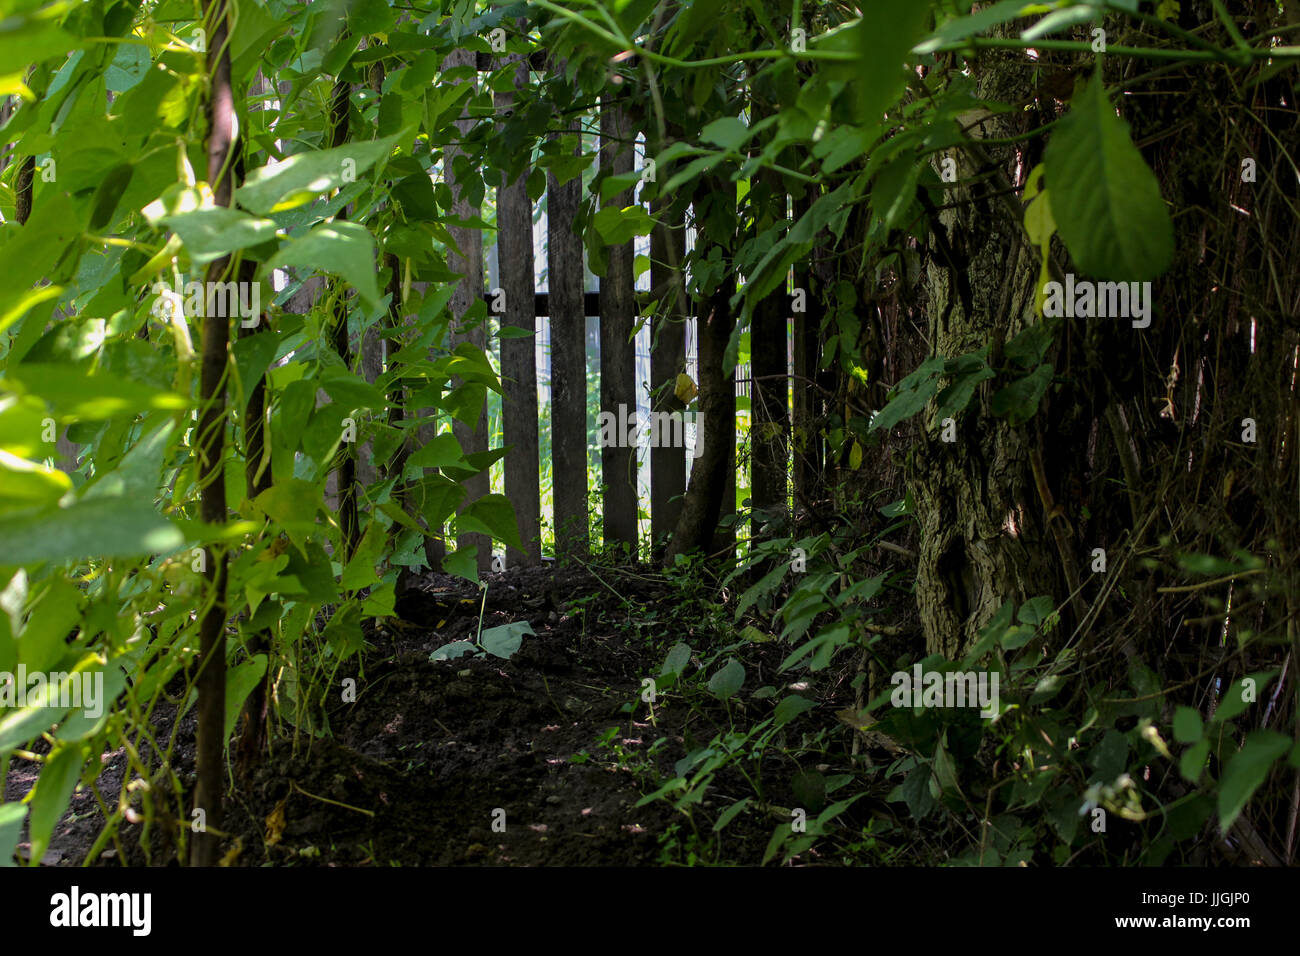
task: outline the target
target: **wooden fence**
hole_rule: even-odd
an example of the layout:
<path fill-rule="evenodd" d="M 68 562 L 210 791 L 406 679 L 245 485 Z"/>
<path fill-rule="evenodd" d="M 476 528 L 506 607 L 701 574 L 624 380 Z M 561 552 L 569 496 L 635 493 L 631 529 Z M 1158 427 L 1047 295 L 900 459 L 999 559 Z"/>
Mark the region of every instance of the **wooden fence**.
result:
<path fill-rule="evenodd" d="M 497 183 L 496 288 L 487 288 L 480 233 L 455 227 L 451 235 L 465 255 L 449 255 L 449 268 L 463 276 L 450 308 L 458 320 L 476 299 L 484 300 L 503 326 L 534 333 L 526 337 L 500 337 L 502 439 L 513 450 L 504 460 L 505 495 L 514 507 L 525 550 L 508 549 L 505 562 L 515 567 L 541 561 L 541 487 L 539 463 L 539 360 L 549 375 L 552 484 L 557 555 L 589 550 L 587 460 L 590 441 L 587 414 L 587 318 L 599 318 L 599 409 L 618 417 L 620 410 L 647 409 L 646 392 L 639 394 L 634 330 L 648 304 L 659 302 L 649 322 L 649 387 L 654 413 L 680 413 L 685 407 L 675 394 L 676 377 L 694 366 L 698 357 L 688 351 L 688 328 L 706 320 L 718 303 L 665 294 L 676 285 L 684 293 L 683 261 L 689 248 L 686 221 L 666 222 L 667 205 L 657 202 L 647 211 L 660 222 L 642 244 L 651 261 L 648 290 L 634 288 L 634 241 L 608 248 L 607 268 L 595 291 L 585 290 L 584 245 L 572 228 L 582 201 L 580 177 L 561 184 L 547 175 L 545 247 L 538 256 L 534 244 L 534 208 L 525 188 L 526 172 L 512 182 Z M 790 373 L 795 373 L 794 408 L 800 408 L 803 385 L 814 377 L 816 327 L 807 312 L 794 312 L 792 296 L 782 288 L 757 307 L 750 327 L 752 364 L 731 375 L 737 391 L 752 398 L 752 503 L 756 509 L 777 510 L 787 507 L 791 424 Z M 637 448 L 605 443 L 600 450 L 603 538 L 606 545 L 625 544 L 636 554 L 639 508 Z M 649 511 L 651 539 L 659 543 L 677 524 L 688 479 L 688 449 L 652 439 L 649 450 Z M 634 172 L 638 132 L 614 98 L 600 106 L 598 168 L 619 175 Z M 453 215 L 462 220 L 478 219 L 480 210 L 469 205 L 451 167 L 456 147 L 447 148 L 442 171 L 455 199 Z M 475 430 L 456 422 L 456 434 L 467 454 L 488 449 L 486 409 Z M 480 570 L 491 569 L 491 543 L 473 533 L 462 537 L 457 546 L 477 545 Z M 449 57 L 444 68 L 475 63 L 481 71 L 495 66 L 485 55 L 465 52 Z M 777 181 L 767 200 L 775 217 L 788 218 L 787 200 Z M 470 483 L 464 507 L 489 490 L 486 472 Z M 630 188 L 601 204 L 625 208 L 641 201 Z M 516 65 L 518 88 L 529 84 L 529 65 L 518 56 L 506 59 Z M 514 93 L 494 93 L 497 112 L 511 109 Z M 537 290 L 538 260 L 546 262 L 546 291 Z M 734 487 L 723 497 L 723 514 L 734 513 Z M 484 347 L 482 326 L 467 337 Z M 536 335 L 549 342 L 549 355 L 539 352 Z"/>

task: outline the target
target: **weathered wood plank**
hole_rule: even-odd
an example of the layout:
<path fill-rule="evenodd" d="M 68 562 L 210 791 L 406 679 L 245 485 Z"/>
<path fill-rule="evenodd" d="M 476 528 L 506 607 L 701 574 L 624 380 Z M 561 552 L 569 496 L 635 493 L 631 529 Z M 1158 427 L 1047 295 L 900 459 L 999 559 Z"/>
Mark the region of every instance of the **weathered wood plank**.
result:
<path fill-rule="evenodd" d="M 552 463 L 554 514 L 557 557 L 585 556 L 589 550 L 588 519 L 585 317 L 599 312 L 598 296 L 583 297 L 583 247 L 581 239 L 573 230 L 581 199 L 581 181 L 578 177 L 560 185 L 553 174 L 548 174 L 548 282 L 551 294 L 537 294 L 535 311 L 550 318 Z M 576 133 L 580 127 L 575 123 L 570 129 Z"/>
<path fill-rule="evenodd" d="M 497 213 L 500 279 L 505 296 L 505 311 L 501 318 L 502 328 L 513 327 L 528 331 L 528 337 L 501 337 L 502 416 L 504 444 L 512 449 L 504 459 L 505 494 L 514 508 L 524 550 L 507 549 L 507 563 L 512 566 L 532 566 L 540 563 L 540 485 L 534 284 L 534 254 L 532 230 L 532 204 L 526 189 L 526 170 L 510 182 L 503 181 L 498 194 Z M 529 84 L 529 69 L 523 57 L 516 55 L 505 59 L 516 64 L 515 79 L 521 89 Z M 512 109 L 514 100 L 513 90 L 494 94 L 494 104 L 499 114 Z"/>
<path fill-rule="evenodd" d="M 633 261 L 633 243 L 608 247 L 606 273 L 600 284 L 600 410 L 613 414 L 620 423 L 636 415 L 634 329 L 635 315 Z M 624 434 L 617 444 L 608 443 L 601 449 L 603 496 L 603 531 L 606 545 L 628 544 L 635 556 L 637 544 L 637 470 L 636 447 L 628 447 Z M 625 110 L 609 95 L 603 98 L 600 111 L 601 150 L 600 167 L 616 176 L 633 171 L 635 131 Z M 625 190 L 602 202 L 602 207 L 624 208 L 632 203 L 631 190 Z"/>

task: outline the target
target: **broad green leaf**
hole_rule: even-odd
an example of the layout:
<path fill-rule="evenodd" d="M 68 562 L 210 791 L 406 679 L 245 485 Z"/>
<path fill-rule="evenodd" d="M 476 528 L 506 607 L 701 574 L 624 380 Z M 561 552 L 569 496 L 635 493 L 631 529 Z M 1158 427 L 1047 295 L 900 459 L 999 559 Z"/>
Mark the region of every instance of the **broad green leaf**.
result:
<path fill-rule="evenodd" d="M 454 512 L 467 495 L 464 486 L 439 475 L 423 477 L 412 485 L 410 501 L 421 513 L 431 529 L 439 529 Z"/>
<path fill-rule="evenodd" d="M 473 643 L 468 641 L 455 641 L 442 646 L 434 651 L 430 657 L 431 661 L 453 660 L 466 654 L 472 653 L 478 650 L 477 646 Z"/>
<path fill-rule="evenodd" d="M 364 646 L 364 635 L 361 628 L 361 610 L 359 602 L 354 600 L 344 604 L 336 611 L 323 631 L 323 636 L 341 661 L 359 652 Z"/>
<path fill-rule="evenodd" d="M 1190 744 L 1199 741 L 1203 734 L 1203 726 L 1201 717 L 1198 711 L 1191 707 L 1181 706 L 1176 710 L 1173 722 L 1173 730 L 1174 738 L 1177 742 Z"/>
<path fill-rule="evenodd" d="M 1220 782 L 1218 809 L 1221 830 L 1225 833 L 1230 829 L 1254 793 L 1267 777 L 1275 761 L 1284 755 L 1292 746 L 1291 738 L 1273 731 L 1259 730 L 1247 735 L 1241 749 L 1228 763 Z"/>
<path fill-rule="evenodd" d="M 28 810 L 27 804 L 15 802 L 0 804 L 0 868 L 15 866 L 14 854 Z M 0 756 L 7 761 L 8 755 L 4 754 Z"/>
<path fill-rule="evenodd" d="M 739 814 L 748 806 L 752 798 L 746 797 L 738 800 L 732 804 L 721 813 L 712 828 L 713 832 L 719 832 L 724 828 Z"/>
<path fill-rule="evenodd" d="M 207 207 L 179 213 L 161 218 L 161 223 L 174 231 L 180 238 L 195 265 L 205 265 L 233 251 L 262 243 L 274 238 L 277 226 L 272 220 L 256 218 L 238 210 L 221 207 Z"/>
<path fill-rule="evenodd" d="M 436 436 L 411 454 L 407 464 L 416 467 L 424 467 L 443 468 L 455 465 L 463 459 L 464 454 L 459 442 L 452 433 L 446 432 Z"/>
<path fill-rule="evenodd" d="M 1222 694 L 1219 704 L 1211 718 L 1213 723 L 1220 723 L 1234 718 L 1243 712 L 1253 703 L 1259 700 L 1276 671 L 1270 671 L 1250 674 L 1233 682 Z"/>
<path fill-rule="evenodd" d="M 877 0 L 862 7 L 862 17 L 855 29 L 860 62 L 859 117 L 863 123 L 873 125 L 880 122 L 884 113 L 895 106 L 906 83 L 904 64 L 913 46 L 923 38 L 930 24 L 930 3 L 923 0 Z"/>
<path fill-rule="evenodd" d="M 0 449 L 0 511 L 53 504 L 73 487 L 69 478 L 62 472 L 24 459 Z"/>
<path fill-rule="evenodd" d="M 353 181 L 378 161 L 389 155 L 402 137 L 400 133 L 380 140 L 352 143 L 340 147 L 294 154 L 274 167 L 263 167 L 251 172 L 234 196 L 238 204 L 256 214 L 264 215 L 301 205 L 319 195 Z"/>
<path fill-rule="evenodd" d="M 320 224 L 301 237 L 288 240 L 263 268 L 268 271 L 277 267 L 298 266 L 339 275 L 356 289 L 368 310 L 377 307 L 380 296 L 376 278 L 375 251 L 374 241 L 368 229 L 358 223 L 335 221 Z"/>
<path fill-rule="evenodd" d="M 708 681 L 708 690 L 719 698 L 724 699 L 734 696 L 743 685 L 745 677 L 745 668 L 739 662 L 732 658 Z"/>
<path fill-rule="evenodd" d="M 67 507 L 10 513 L 0 524 L 0 560 L 13 564 L 115 557 L 128 558 L 171 552 L 186 544 L 186 536 L 175 524 L 158 513 L 147 502 L 134 498 L 104 497 L 74 502 Z"/>
<path fill-rule="evenodd" d="M 519 536 L 514 509 L 506 497 L 499 494 L 487 494 L 473 502 L 457 515 L 456 521 L 458 533 L 479 532 L 490 536 L 520 550 L 524 550 L 524 544 Z"/>
<path fill-rule="evenodd" d="M 660 671 L 661 675 L 672 673 L 680 675 L 689 664 L 692 652 L 690 646 L 682 642 L 678 642 L 670 650 Z"/>
<path fill-rule="evenodd" d="M 465 579 L 473 583 L 478 584 L 477 559 L 477 546 L 470 545 L 458 548 L 453 552 L 445 556 L 443 563 L 443 569 L 448 573 Z"/>
<path fill-rule="evenodd" d="M 57 745 L 46 761 L 30 801 L 31 807 L 30 835 L 31 853 L 29 865 L 37 867 L 44 855 L 56 824 L 65 810 L 89 752 L 88 746 L 80 743 Z"/>
<path fill-rule="evenodd" d="M 654 223 L 646 212 L 640 206 L 630 206 L 621 209 L 614 206 L 606 206 L 598 211 L 593 218 L 593 226 L 605 245 L 621 245 L 630 241 L 636 236 L 646 236 L 652 231 Z"/>
<path fill-rule="evenodd" d="M 926 360 L 919 368 L 901 381 L 894 389 L 893 396 L 885 407 L 872 417 L 868 431 L 890 428 L 921 411 L 938 389 L 939 379 L 944 367 L 943 358 L 934 357 Z"/>
<path fill-rule="evenodd" d="M 536 635 L 528 621 L 521 621 L 495 627 L 483 631 L 478 642 L 484 650 L 499 658 L 508 659 L 519 650 L 524 635 Z"/>
<path fill-rule="evenodd" d="M 990 409 L 994 415 L 1007 418 L 1013 424 L 1021 424 L 1033 417 L 1052 380 L 1053 370 L 1051 366 L 1044 364 L 1037 367 L 1034 372 L 1018 379 L 994 393 L 990 402 Z"/>
<path fill-rule="evenodd" d="M 1115 114 L 1098 73 L 1075 96 L 1068 111 L 1050 137 L 1043 157 L 1052 198 L 1052 212 L 1060 235 L 1080 271 L 1104 279 L 1126 281 L 1148 281 L 1164 273 L 1172 262 L 1174 247 L 1172 222 L 1155 176 L 1130 138 L 1128 124 Z"/>
<path fill-rule="evenodd" d="M 801 714 L 816 707 L 816 702 L 800 695 L 789 695 L 776 705 L 774 715 L 776 728 L 783 726 Z"/>
<path fill-rule="evenodd" d="M 754 134 L 751 129 L 741 118 L 728 116 L 719 118 L 707 124 L 700 132 L 700 136 L 703 141 L 717 145 L 729 150 L 737 150 Z"/>
<path fill-rule="evenodd" d="M 937 28 L 933 34 L 914 48 L 913 52 L 918 55 L 929 53 L 946 44 L 982 33 L 990 28 L 1023 15 L 1021 10 L 1032 10 L 1036 7 L 1041 10 L 1041 5 L 1027 3 L 1023 0 L 1002 0 L 984 7 L 975 13 L 950 19 Z"/>
<path fill-rule="evenodd" d="M 1197 782 L 1204 771 L 1211 747 L 1211 740 L 1207 738 L 1201 738 L 1184 752 L 1179 762 L 1179 769 L 1184 778 L 1193 783 Z"/>
<path fill-rule="evenodd" d="M 49 402 L 65 419 L 99 421 L 130 415 L 153 409 L 177 410 L 189 407 L 189 399 L 173 392 L 153 388 L 139 382 L 102 372 L 90 373 L 75 366 L 53 363 L 25 363 L 6 370 L 6 379 L 0 382 L 0 387 L 15 382 L 21 384 L 23 391 L 37 395 Z"/>
<path fill-rule="evenodd" d="M 252 503 L 281 527 L 310 529 L 314 527 L 316 513 L 322 504 L 319 485 L 298 479 L 288 479 L 274 484 L 255 498 Z"/>
<path fill-rule="evenodd" d="M 267 655 L 258 653 L 253 658 L 244 661 L 229 670 L 226 678 L 224 739 L 229 740 L 242 710 L 244 703 L 265 674 L 267 666 Z"/>

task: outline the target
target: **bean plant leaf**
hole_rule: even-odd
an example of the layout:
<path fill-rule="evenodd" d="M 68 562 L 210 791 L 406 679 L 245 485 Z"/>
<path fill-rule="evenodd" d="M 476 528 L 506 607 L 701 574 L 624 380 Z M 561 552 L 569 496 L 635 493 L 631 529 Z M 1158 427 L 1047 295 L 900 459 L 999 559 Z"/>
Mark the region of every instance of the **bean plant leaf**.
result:
<path fill-rule="evenodd" d="M 1059 232 L 1079 270 L 1104 279 L 1127 281 L 1151 280 L 1168 270 L 1174 254 L 1172 222 L 1155 176 L 1130 138 L 1127 122 L 1116 115 L 1098 72 L 1075 96 L 1068 111 L 1047 143 L 1044 158 L 1047 179 L 1052 195 L 1052 212 Z"/>

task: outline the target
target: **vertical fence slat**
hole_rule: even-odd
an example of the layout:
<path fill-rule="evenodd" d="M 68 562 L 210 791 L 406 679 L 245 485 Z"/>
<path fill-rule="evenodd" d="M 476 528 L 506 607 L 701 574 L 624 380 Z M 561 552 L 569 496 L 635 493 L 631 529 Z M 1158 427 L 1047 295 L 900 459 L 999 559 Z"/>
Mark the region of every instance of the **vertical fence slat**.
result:
<path fill-rule="evenodd" d="M 519 533 L 526 550 L 508 549 L 506 558 L 511 566 L 530 566 L 540 563 L 540 478 L 538 440 L 538 407 L 536 357 L 536 330 L 532 220 L 532 204 L 526 191 L 527 170 L 511 183 L 501 182 L 497 208 L 500 280 L 505 294 L 505 312 L 501 319 L 502 328 L 514 326 L 528 331 L 528 337 L 501 337 L 502 413 L 504 444 L 512 449 L 504 461 L 505 494 L 515 509 Z M 515 81 L 521 89 L 529 84 L 529 70 L 526 58 L 515 54 L 505 60 L 516 64 Z M 494 94 L 498 114 L 511 109 L 514 99 L 512 90 Z"/>
<path fill-rule="evenodd" d="M 548 303 L 551 339 L 551 389 L 552 475 L 556 548 L 557 556 L 585 556 L 589 549 L 588 524 L 586 380 L 586 312 L 584 302 L 583 243 L 572 227 L 579 212 L 581 177 L 559 184 L 554 174 L 548 172 Z M 581 128 L 574 122 L 569 131 L 576 132 Z M 563 72 L 563 64 L 557 64 L 556 69 Z M 581 143 L 574 153 L 581 153 Z"/>
<path fill-rule="evenodd" d="M 651 272 L 652 296 L 658 300 L 651 354 L 651 386 L 655 410 L 667 413 L 679 412 L 686 406 L 675 394 L 676 376 L 685 371 L 685 313 L 690 309 L 683 282 L 682 265 L 685 255 L 684 211 L 680 206 L 674 210 L 670 202 L 660 199 L 653 204 L 653 215 L 660 223 L 651 234 Z M 651 448 L 651 538 L 656 544 L 674 529 L 680 516 L 686 483 L 686 450 L 661 440 L 660 447 Z"/>
<path fill-rule="evenodd" d="M 464 315 L 483 295 L 483 261 L 481 233 L 478 229 L 449 226 L 449 231 L 455 244 L 465 255 L 449 252 L 448 265 L 450 270 L 462 276 L 450 301 L 451 312 L 455 323 L 459 323 Z M 480 209 L 470 204 L 461 185 L 457 182 L 453 167 L 454 158 L 464 153 L 457 144 L 448 144 L 443 150 L 443 175 L 454 197 L 452 213 L 459 220 L 479 219 Z M 487 405 L 485 400 L 475 428 L 471 429 L 460 421 L 454 421 L 453 432 L 466 454 L 488 450 Z M 481 573 L 491 569 L 491 538 L 478 532 L 458 535 L 457 548 L 477 546 L 477 564 Z M 467 493 L 460 512 L 490 491 L 490 476 L 487 470 L 464 482 Z M 486 333 L 484 325 L 476 325 L 471 329 L 452 332 L 453 343 L 468 342 L 486 352 Z M 477 66 L 476 53 L 466 50 L 455 50 L 447 56 L 442 65 L 442 73 L 460 66 Z M 463 136 L 467 136 L 474 125 L 474 120 L 463 114 L 456 124 Z M 453 386 L 460 384 L 460 379 L 454 378 Z"/>
<path fill-rule="evenodd" d="M 606 273 L 600 284 L 600 330 L 601 410 L 613 414 L 619 425 L 636 413 L 635 376 L 635 350 L 632 338 L 635 310 L 634 302 L 633 243 L 609 247 Z M 619 444 L 602 448 L 603 520 L 604 539 L 607 545 L 628 544 L 635 554 L 637 543 L 637 524 L 636 447 L 626 447 L 625 435 L 621 435 Z M 633 171 L 634 133 L 628 114 L 607 94 L 600 108 L 601 167 L 616 175 Z M 623 208 L 631 204 L 631 190 L 624 190 L 602 203 L 602 207 Z"/>

